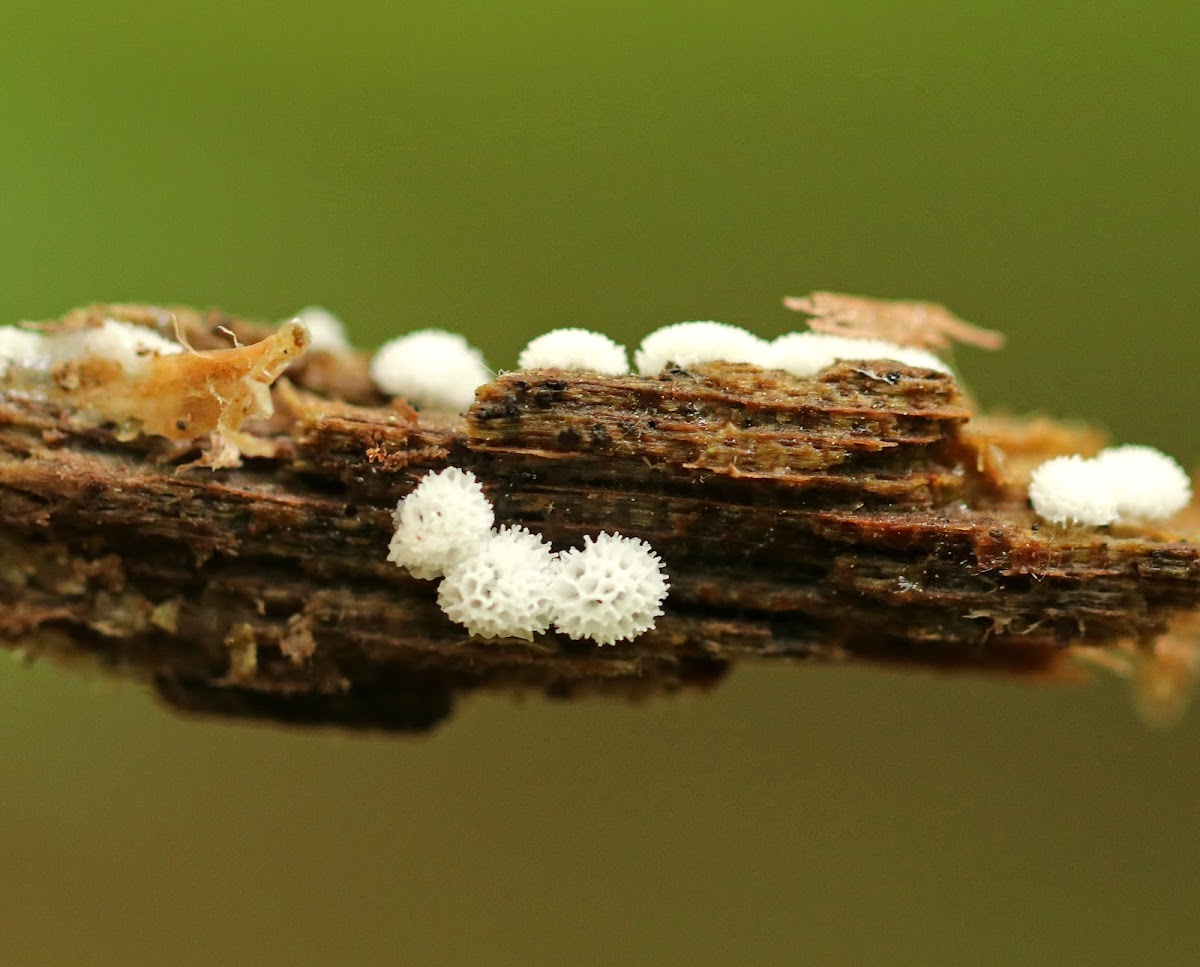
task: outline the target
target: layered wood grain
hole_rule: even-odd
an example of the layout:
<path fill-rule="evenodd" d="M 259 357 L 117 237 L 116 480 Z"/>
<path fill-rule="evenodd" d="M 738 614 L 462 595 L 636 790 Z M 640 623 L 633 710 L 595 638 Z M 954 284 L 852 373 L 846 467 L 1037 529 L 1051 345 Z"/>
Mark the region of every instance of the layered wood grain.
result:
<path fill-rule="evenodd" d="M 420 730 L 447 716 L 457 696 L 479 688 L 539 691 L 565 697 L 597 692 L 643 695 L 711 684 L 739 658 L 861 660 L 1065 677 L 1070 646 L 1149 642 L 1172 621 L 1200 606 L 1200 550 L 1189 532 L 1040 527 L 1028 509 L 1020 473 L 1024 452 L 1053 450 L 1045 425 L 1004 424 L 1001 432 L 976 419 L 951 376 L 883 361 L 842 363 L 806 380 L 745 365 L 715 363 L 645 379 L 543 370 L 505 374 L 481 389 L 467 418 L 423 413 L 376 396 L 361 355 L 323 355 L 306 359 L 276 392 L 277 416 L 256 428 L 276 454 L 232 470 L 178 469 L 191 455 L 152 437 L 125 441 L 27 393 L 0 395 L 0 641 L 33 654 L 44 652 L 146 680 L 178 708 L 277 720 Z M 522 523 L 564 548 L 604 529 L 644 538 L 662 555 L 673 587 L 658 628 L 635 641 L 604 649 L 549 633 L 535 641 L 470 639 L 437 610 L 435 582 L 416 581 L 386 561 L 392 509 L 426 472 L 451 464 L 475 471 L 496 506 L 498 521 Z M 262 331 L 220 314 L 173 310 L 190 342 L 217 346 L 224 325 L 248 342 Z M 81 312 L 123 316 L 162 329 L 171 314 L 147 307 L 99 307 Z"/>

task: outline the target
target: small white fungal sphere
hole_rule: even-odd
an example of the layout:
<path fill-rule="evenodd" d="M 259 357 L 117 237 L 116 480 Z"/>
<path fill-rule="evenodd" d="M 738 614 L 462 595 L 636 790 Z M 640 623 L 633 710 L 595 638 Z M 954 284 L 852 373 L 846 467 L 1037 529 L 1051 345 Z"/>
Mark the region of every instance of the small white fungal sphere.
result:
<path fill-rule="evenodd" d="M 441 576 L 445 570 L 475 552 L 488 536 L 494 522 L 494 511 L 474 473 L 450 466 L 443 471 L 427 474 L 412 492 L 399 501 L 393 516 L 396 529 L 389 545 L 388 560 L 406 569 L 417 579 L 430 579 Z"/>
<path fill-rule="evenodd" d="M 585 536 L 585 547 L 561 552 L 550 589 L 555 628 L 574 639 L 590 638 L 600 645 L 610 645 L 621 640 L 633 639 L 654 627 L 669 588 L 661 559 L 645 541 L 602 532 L 598 537 Z"/>
<path fill-rule="evenodd" d="M 677 323 L 659 328 L 645 337 L 635 355 L 635 363 L 638 373 L 645 376 L 657 375 L 670 364 L 685 368 L 712 361 L 742 362 L 764 365 L 770 348 L 768 343 L 743 328 L 715 321 L 694 321 Z"/>
<path fill-rule="evenodd" d="M 531 341 L 518 356 L 518 368 L 522 370 L 545 368 L 588 371 L 615 376 L 628 374 L 629 368 L 625 347 L 603 334 L 580 328 L 561 328 L 544 333 Z"/>
<path fill-rule="evenodd" d="M 0 378 L 5 376 L 10 366 L 45 369 L 49 364 L 48 350 L 42 333 L 27 330 L 14 326 L 2 326 L 0 330 Z"/>
<path fill-rule="evenodd" d="M 54 365 L 86 358 L 102 358 L 118 363 L 127 374 L 133 375 L 144 371 L 150 360 L 158 356 L 177 354 L 184 351 L 184 347 L 179 343 L 143 326 L 106 318 L 101 325 L 63 331 L 50 334 L 46 337 Z"/>
<path fill-rule="evenodd" d="M 771 342 L 768 366 L 784 370 L 797 377 L 810 377 L 841 360 L 869 360 L 882 359 L 893 360 L 908 366 L 950 373 L 949 367 L 933 353 L 920 348 L 902 346 L 878 339 L 855 338 L 808 331 L 787 333 Z"/>
<path fill-rule="evenodd" d="M 1084 459 L 1078 456 L 1064 456 L 1051 459 L 1040 465 L 1033 473 L 1029 487 L 1029 496 L 1034 510 L 1040 517 L 1057 524 L 1075 523 L 1091 526 L 1102 526 L 1112 523 L 1118 517 L 1118 502 L 1116 493 L 1108 484 L 1105 473 L 1097 461 Z"/>
<path fill-rule="evenodd" d="M 1051 459 L 1034 471 L 1029 490 L 1031 502 L 1038 515 L 1057 523 L 1073 522 L 1097 526 L 1114 522 L 1129 523 L 1169 518 L 1187 505 L 1192 497 L 1190 481 L 1181 467 L 1169 456 L 1151 447 L 1129 445 L 1106 449 L 1094 458 L 1085 460 L 1077 456 Z"/>
<path fill-rule="evenodd" d="M 311 337 L 309 352 L 319 352 L 338 353 L 345 352 L 349 347 L 344 325 L 341 319 L 322 306 L 309 306 L 296 313 L 294 317 L 307 326 Z"/>
<path fill-rule="evenodd" d="M 419 407 L 464 412 L 472 404 L 476 388 L 489 381 L 491 376 L 478 349 L 471 348 L 463 336 L 438 329 L 423 329 L 389 340 L 377 351 L 370 364 L 370 376 L 380 390 L 390 395 L 402 396 Z"/>
<path fill-rule="evenodd" d="M 1182 467 L 1168 455 L 1152 447 L 1136 445 L 1127 445 L 1105 449 L 1093 461 L 1102 468 L 1108 485 L 1115 495 L 1118 515 L 1123 519 L 1138 520 L 1162 520 L 1170 517 L 1187 506 L 1192 496 L 1190 481 Z"/>
<path fill-rule="evenodd" d="M 468 557 L 448 569 L 438 591 L 438 605 L 451 620 L 464 626 L 473 637 L 511 637 L 529 640 L 548 629 L 551 617 L 549 591 L 555 558 L 550 547 L 543 539 L 521 527 L 505 526 L 494 533 Z"/>

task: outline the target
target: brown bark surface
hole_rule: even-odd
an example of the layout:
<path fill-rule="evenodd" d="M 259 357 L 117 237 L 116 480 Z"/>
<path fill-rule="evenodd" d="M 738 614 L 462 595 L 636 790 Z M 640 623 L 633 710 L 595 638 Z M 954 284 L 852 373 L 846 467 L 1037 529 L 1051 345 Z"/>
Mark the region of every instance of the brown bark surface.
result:
<path fill-rule="evenodd" d="M 808 380 L 744 365 L 716 363 L 644 379 L 545 370 L 510 373 L 481 388 L 467 418 L 425 413 L 377 397 L 358 355 L 309 354 L 275 389 L 276 416 L 248 427 L 272 452 L 233 469 L 180 468 L 197 449 L 81 419 L 71 409 L 23 390 L 0 394 L 0 642 L 36 653 L 96 660 L 113 672 L 145 679 L 176 707 L 217 713 L 401 729 L 427 728 L 448 714 L 457 695 L 481 688 L 535 690 L 564 697 L 599 691 L 641 695 L 712 683 L 738 658 L 856 659 L 1068 677 L 1070 646 L 1147 642 L 1200 603 L 1200 551 L 1186 533 L 1040 527 L 1026 505 L 1021 461 L 1094 437 L 1045 424 L 976 421 L 951 376 L 888 362 L 842 363 Z M 451 464 L 475 471 L 496 507 L 498 522 L 522 523 L 562 549 L 603 530 L 644 538 L 662 555 L 673 587 L 655 631 L 608 649 L 549 633 L 536 641 L 471 639 L 437 609 L 435 582 L 416 580 L 386 561 L 392 509 L 425 473 Z M 222 314 L 174 311 L 196 348 L 225 345 L 216 327 L 226 326 L 248 343 L 264 333 Z M 170 314 L 143 307 L 100 307 L 71 315 L 74 324 L 114 315 L 165 330 Z"/>

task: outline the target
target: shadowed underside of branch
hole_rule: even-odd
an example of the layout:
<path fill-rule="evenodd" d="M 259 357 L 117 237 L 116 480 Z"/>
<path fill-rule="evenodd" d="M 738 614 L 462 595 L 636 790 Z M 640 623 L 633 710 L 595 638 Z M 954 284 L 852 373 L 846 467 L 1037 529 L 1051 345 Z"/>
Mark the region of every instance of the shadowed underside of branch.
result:
<path fill-rule="evenodd" d="M 863 660 L 1063 677 L 1072 674 L 1067 655 L 1081 646 L 1153 649 L 1150 643 L 1200 599 L 1200 554 L 1184 533 L 1039 528 L 1027 506 L 1021 470 L 1036 457 L 1087 447 L 1092 437 L 1050 425 L 975 421 L 952 376 L 883 361 L 838 364 L 807 380 L 745 365 L 715 363 L 647 379 L 544 370 L 510 373 L 481 388 L 467 417 L 426 414 L 376 396 L 360 356 L 320 353 L 295 364 L 275 390 L 276 416 L 245 428 L 267 444 L 264 454 L 230 470 L 180 469 L 196 448 L 88 420 L 67 406 L 12 389 L 0 396 L 0 642 L 146 680 L 176 707 L 224 714 L 402 729 L 426 728 L 448 715 L 456 696 L 482 687 L 573 696 L 595 692 L 646 695 L 713 683 L 738 658 Z M 481 479 L 502 523 L 521 523 L 563 549 L 603 530 L 644 538 L 663 556 L 673 589 L 655 631 L 608 649 L 548 633 L 535 641 L 471 639 L 439 611 L 434 582 L 417 581 L 386 561 L 392 509 L 424 473 L 449 465 L 469 468 Z M 199 349 L 223 345 L 222 325 L 251 343 L 264 332 L 220 314 L 175 310 L 188 340 Z M 98 307 L 90 313 L 165 329 L 170 314 L 143 307 Z"/>

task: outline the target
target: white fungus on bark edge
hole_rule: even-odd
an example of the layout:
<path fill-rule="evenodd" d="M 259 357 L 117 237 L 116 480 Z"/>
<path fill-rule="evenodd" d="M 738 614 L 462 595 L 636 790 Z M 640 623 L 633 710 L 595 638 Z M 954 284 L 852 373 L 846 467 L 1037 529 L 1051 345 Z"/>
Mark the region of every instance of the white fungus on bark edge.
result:
<path fill-rule="evenodd" d="M 1122 446 L 1106 449 L 1091 460 L 1076 456 L 1057 457 L 1045 462 L 1034 471 L 1029 486 L 1029 497 L 1036 514 L 1053 523 L 1093 526 L 1167 519 L 1187 505 L 1191 498 L 1190 483 L 1185 472 L 1172 458 L 1153 448 L 1141 446 Z"/>
<path fill-rule="evenodd" d="M 1111 523 L 1117 518 L 1117 505 L 1115 497 L 1105 485 L 1104 474 L 1096 462 L 1076 456 L 1062 456 L 1046 461 L 1033 472 L 1029 487 L 1029 497 L 1035 512 L 1041 517 L 1055 524 L 1081 524 L 1089 526 L 1103 526 Z"/>
<path fill-rule="evenodd" d="M 471 347 L 463 336 L 438 329 L 423 329 L 389 340 L 376 353 L 370 363 L 369 374 L 378 388 L 389 395 L 401 396 L 419 407 L 464 412 L 473 402 L 476 389 L 490 380 L 491 375 L 479 350 Z"/>
<path fill-rule="evenodd" d="M 426 475 L 414 490 L 399 502 L 393 515 L 396 529 L 389 545 L 388 560 L 406 569 L 417 579 L 439 578 L 449 568 L 476 552 L 488 537 L 494 522 L 494 511 L 475 475 L 454 466 Z"/>
<path fill-rule="evenodd" d="M 570 327 L 552 330 L 533 339 L 519 355 L 517 365 L 520 370 L 547 368 L 580 371 L 589 371 L 612 376 L 625 375 L 630 371 L 625 347 L 603 334 L 580 328 Z"/>
<path fill-rule="evenodd" d="M 1137 445 L 1124 445 L 1103 450 L 1095 459 L 1109 480 L 1109 485 L 1116 498 L 1118 515 L 1121 519 L 1140 520 L 1158 520 L 1168 518 L 1187 506 L 1192 496 L 1190 481 L 1182 467 L 1168 455 L 1152 447 Z"/>
<path fill-rule="evenodd" d="M 611 645 L 618 641 L 632 639 L 653 628 L 669 589 L 661 559 L 644 540 L 602 532 L 598 537 L 586 536 L 584 547 L 560 552 L 550 591 L 556 629 L 574 639 L 590 638 L 600 645 Z"/>
<path fill-rule="evenodd" d="M 676 323 L 659 328 L 645 337 L 635 354 L 635 364 L 639 375 L 654 376 L 672 364 L 686 369 L 707 362 L 720 361 L 765 365 L 770 347 L 766 341 L 737 326 L 713 321 L 694 321 Z"/>
<path fill-rule="evenodd" d="M 449 619 L 464 626 L 473 637 L 512 637 L 532 641 L 535 634 L 544 633 L 550 625 L 551 615 L 549 592 L 555 558 L 549 545 L 540 537 L 521 527 L 505 526 L 494 532 L 466 558 L 448 569 L 439 587 L 438 604 Z"/>
<path fill-rule="evenodd" d="M 892 360 L 912 367 L 950 373 L 949 367 L 934 354 L 921 348 L 902 346 L 878 339 L 849 337 L 808 331 L 788 333 L 775 339 L 770 345 L 770 351 L 766 365 L 799 377 L 810 377 L 841 360 Z"/>
<path fill-rule="evenodd" d="M 397 506 L 393 519 L 397 527 L 390 544 L 389 560 L 421 579 L 443 577 L 437 599 L 444 613 L 474 636 L 532 638 L 552 625 L 572 638 L 590 638 L 602 645 L 634 638 L 654 627 L 669 589 L 661 559 L 645 541 L 607 533 L 585 537 L 585 547 L 555 554 L 545 540 L 522 527 L 506 526 L 493 531 L 494 512 L 474 474 L 453 467 L 427 475 Z"/>

